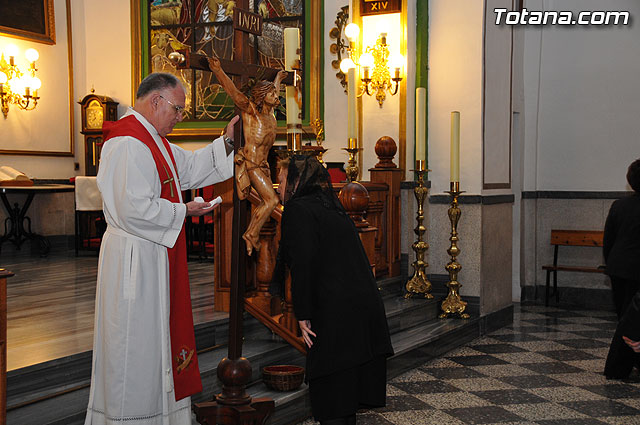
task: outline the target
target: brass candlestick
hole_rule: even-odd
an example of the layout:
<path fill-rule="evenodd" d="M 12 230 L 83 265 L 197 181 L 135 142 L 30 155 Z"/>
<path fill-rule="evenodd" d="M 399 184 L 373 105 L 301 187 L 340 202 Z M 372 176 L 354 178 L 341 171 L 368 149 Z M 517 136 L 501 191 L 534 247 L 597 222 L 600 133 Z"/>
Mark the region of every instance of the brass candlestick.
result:
<path fill-rule="evenodd" d="M 456 280 L 462 266 L 457 262 L 456 257 L 461 253 L 456 243 L 459 241 L 457 229 L 457 225 L 461 215 L 461 212 L 458 206 L 458 198 L 460 194 L 465 192 L 459 190 L 459 182 L 451 182 L 449 194 L 452 196 L 452 201 L 451 206 L 448 211 L 448 215 L 451 223 L 451 238 L 450 236 L 451 245 L 447 252 L 451 256 L 451 260 L 445 267 L 449 274 L 449 282 L 446 284 L 449 290 L 448 295 L 441 305 L 441 310 L 444 312 L 439 315 L 439 318 L 444 318 L 455 314 L 464 319 L 470 318 L 469 314 L 464 313 L 467 303 L 461 300 L 459 293 L 460 283 Z"/>
<path fill-rule="evenodd" d="M 290 155 L 299 153 L 302 149 L 302 133 L 291 133 L 287 132 L 287 149 Z"/>
<path fill-rule="evenodd" d="M 416 255 L 416 261 L 412 263 L 414 270 L 414 276 L 406 283 L 406 291 L 405 298 L 419 295 L 430 300 L 434 297 L 431 293 L 432 286 L 426 276 L 425 270 L 429 263 L 424 261 L 425 253 L 429 247 L 428 243 L 422 239 L 426 229 L 423 223 L 424 215 L 423 205 L 428 193 L 428 189 L 424 183 L 424 174 L 430 170 L 425 169 L 425 160 L 416 160 L 416 169 L 414 170 L 418 176 L 418 185 L 414 189 L 414 194 L 418 203 L 417 221 L 418 223 L 414 231 L 418 237 L 417 241 L 413 243 L 412 247 Z"/>
<path fill-rule="evenodd" d="M 357 140 L 350 138 L 347 148 L 341 148 L 349 153 L 348 165 L 345 171 L 349 182 L 357 181 L 356 180 L 358 176 L 359 170 L 357 165 L 357 161 L 355 155 L 362 149 L 357 147 Z"/>

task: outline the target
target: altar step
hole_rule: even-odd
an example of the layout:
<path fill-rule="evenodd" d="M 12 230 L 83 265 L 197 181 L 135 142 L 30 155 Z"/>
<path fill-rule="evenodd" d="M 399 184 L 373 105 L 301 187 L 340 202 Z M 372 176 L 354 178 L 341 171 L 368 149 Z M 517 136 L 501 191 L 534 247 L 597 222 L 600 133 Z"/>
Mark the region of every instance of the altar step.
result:
<path fill-rule="evenodd" d="M 465 320 L 453 319 L 441 320 L 437 319 L 439 303 L 433 300 L 402 298 L 402 283 L 398 278 L 379 281 L 384 301 L 395 354 L 388 362 L 388 375 L 393 377 L 492 330 L 511 322 L 512 318 L 512 308 L 487 317 Z M 8 377 L 7 424 L 12 425 L 74 425 L 83 423 L 89 395 L 89 385 L 91 366 L 91 353 L 87 352 L 45 363 L 9 372 Z M 307 387 L 303 384 L 299 390 L 291 392 L 277 392 L 267 389 L 261 379 L 261 371 L 264 366 L 276 364 L 304 365 L 305 357 L 272 333 L 255 319 L 245 316 L 243 354 L 252 364 L 252 376 L 247 391 L 252 397 L 269 397 L 275 400 L 276 410 L 267 424 L 274 425 L 293 424 L 309 416 L 310 410 Z M 199 349 L 204 349 L 199 356 L 204 391 L 193 398 L 193 402 L 207 401 L 222 390 L 217 377 L 217 365 L 227 354 L 228 319 L 223 319 L 197 326 L 197 340 Z"/>

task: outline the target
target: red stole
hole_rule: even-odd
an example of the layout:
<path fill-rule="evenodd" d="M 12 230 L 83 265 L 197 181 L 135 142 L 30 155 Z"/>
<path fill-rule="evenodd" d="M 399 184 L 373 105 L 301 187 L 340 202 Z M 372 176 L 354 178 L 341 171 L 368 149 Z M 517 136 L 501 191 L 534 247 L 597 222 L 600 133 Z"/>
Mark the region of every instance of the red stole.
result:
<path fill-rule="evenodd" d="M 171 357 L 176 401 L 202 391 L 202 384 L 200 376 L 196 350 L 188 273 L 185 230 L 184 225 L 173 248 L 167 248 L 170 273 L 170 325 Z M 103 129 L 105 142 L 112 138 L 120 136 L 131 136 L 145 144 L 150 150 L 155 162 L 162 186 L 161 197 L 175 203 L 179 203 L 178 186 L 165 159 L 153 138 L 143 124 L 139 122 L 135 116 L 130 115 L 115 122 L 104 122 Z M 161 138 L 164 146 L 170 156 L 174 169 L 178 170 L 168 142 L 165 138 Z"/>

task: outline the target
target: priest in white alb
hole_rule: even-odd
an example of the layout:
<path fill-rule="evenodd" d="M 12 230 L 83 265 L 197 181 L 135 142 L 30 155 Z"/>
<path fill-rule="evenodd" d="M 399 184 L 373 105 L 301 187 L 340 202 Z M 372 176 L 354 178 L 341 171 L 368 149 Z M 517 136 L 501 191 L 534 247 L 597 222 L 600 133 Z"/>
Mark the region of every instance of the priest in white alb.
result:
<path fill-rule="evenodd" d="M 85 425 L 125 424 L 130 425 L 191 425 L 190 396 L 202 390 L 197 359 L 186 260 L 185 217 L 206 214 L 214 208 L 207 202 L 183 202 L 181 191 L 219 183 L 233 176 L 233 152 L 228 139 L 232 138 L 235 119 L 228 125 L 226 135 L 193 153 L 169 143 L 165 137 L 183 117 L 185 102 L 185 89 L 172 74 L 154 73 L 145 78 L 138 88 L 135 104 L 121 119 L 104 125 L 104 142 L 97 181 L 102 195 L 104 214 L 108 225 L 100 250 L 96 302 L 93 359 L 90 395 Z"/>

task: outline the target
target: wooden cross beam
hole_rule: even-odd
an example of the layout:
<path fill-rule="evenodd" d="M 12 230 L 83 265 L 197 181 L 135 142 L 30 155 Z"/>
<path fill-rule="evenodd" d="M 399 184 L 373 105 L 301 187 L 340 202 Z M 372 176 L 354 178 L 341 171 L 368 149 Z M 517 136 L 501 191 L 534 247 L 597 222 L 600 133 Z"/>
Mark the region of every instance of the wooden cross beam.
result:
<path fill-rule="evenodd" d="M 249 77 L 253 78 L 260 77 L 266 80 L 272 81 L 280 70 L 249 63 L 245 63 L 223 59 L 219 59 L 221 63 L 222 68 L 227 75 L 239 77 Z M 210 71 L 208 63 L 208 56 L 202 54 L 194 53 L 187 49 L 182 49 L 170 54 L 169 58 L 176 63 L 178 69 L 192 69 Z M 290 85 L 294 85 L 294 73 L 289 73 L 282 81 L 283 84 Z M 217 81 L 213 75 L 211 81 Z"/>
<path fill-rule="evenodd" d="M 274 401 L 267 398 L 253 399 L 246 393 L 245 388 L 251 377 L 251 366 L 248 360 L 242 356 L 242 342 L 243 338 L 242 321 L 244 306 L 247 266 L 248 257 L 242 247 L 241 231 L 247 227 L 250 209 L 249 201 L 239 199 L 236 186 L 234 183 L 232 241 L 232 263 L 230 297 L 228 357 L 220 362 L 217 373 L 223 384 L 221 394 L 217 395 L 214 401 L 196 404 L 193 409 L 200 424 L 263 424 L 275 407 Z M 249 0 L 237 0 L 234 10 L 234 61 L 220 59 L 221 65 L 226 74 L 234 76 L 236 86 L 242 85 L 249 77 L 273 80 L 279 70 L 260 66 L 250 63 L 248 31 L 260 35 L 262 26 L 262 16 L 246 11 L 249 5 Z M 184 50 L 172 53 L 172 61 L 177 62 L 178 68 L 189 68 L 208 71 L 210 70 L 207 56 Z M 234 150 L 236 154 L 243 144 L 242 119 L 234 127 Z M 295 77 L 289 74 L 283 83 L 292 85 Z"/>

